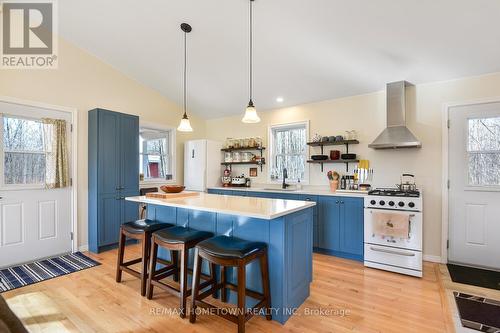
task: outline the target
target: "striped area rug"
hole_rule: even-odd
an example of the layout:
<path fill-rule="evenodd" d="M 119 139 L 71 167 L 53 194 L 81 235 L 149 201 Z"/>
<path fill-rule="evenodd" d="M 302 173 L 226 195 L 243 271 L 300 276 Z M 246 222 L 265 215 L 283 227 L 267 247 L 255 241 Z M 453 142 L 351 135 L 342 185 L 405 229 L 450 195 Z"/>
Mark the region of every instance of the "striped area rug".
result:
<path fill-rule="evenodd" d="M 18 266 L 15 266 L 0 270 L 0 293 L 32 284 L 89 268 L 100 265 L 100 263 L 84 255 L 80 252 L 75 252 L 77 253 L 68 254 L 61 256 L 42 260 Z"/>

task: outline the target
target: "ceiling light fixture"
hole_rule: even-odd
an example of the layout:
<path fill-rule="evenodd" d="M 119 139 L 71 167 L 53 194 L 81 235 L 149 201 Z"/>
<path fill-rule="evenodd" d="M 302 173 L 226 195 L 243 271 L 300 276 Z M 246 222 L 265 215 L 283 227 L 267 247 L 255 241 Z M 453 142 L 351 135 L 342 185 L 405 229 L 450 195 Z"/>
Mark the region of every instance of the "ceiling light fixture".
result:
<path fill-rule="evenodd" d="M 186 23 L 181 23 L 181 29 L 184 33 L 184 68 L 183 79 L 184 77 L 183 86 L 183 97 L 184 113 L 179 126 L 178 126 L 177 130 L 181 132 L 192 132 L 193 130 L 187 115 L 187 83 L 186 85 L 187 79 L 187 40 L 187 33 L 192 32 L 192 27 Z"/>
<path fill-rule="evenodd" d="M 283 97 L 277 97 L 276 100 L 276 102 L 281 103 L 285 100 L 284 99 Z"/>
<path fill-rule="evenodd" d="M 242 123 L 256 123 L 260 122 L 260 118 L 257 114 L 257 112 L 252 100 L 252 96 L 253 90 L 252 91 L 253 80 L 252 75 L 253 77 L 253 18 L 252 11 L 253 7 L 252 6 L 254 0 L 249 0 L 250 6 L 249 5 L 250 21 L 249 19 L 250 25 L 250 49 L 249 47 L 250 52 L 249 81 L 249 102 L 246 108 L 244 116 L 242 119 Z"/>

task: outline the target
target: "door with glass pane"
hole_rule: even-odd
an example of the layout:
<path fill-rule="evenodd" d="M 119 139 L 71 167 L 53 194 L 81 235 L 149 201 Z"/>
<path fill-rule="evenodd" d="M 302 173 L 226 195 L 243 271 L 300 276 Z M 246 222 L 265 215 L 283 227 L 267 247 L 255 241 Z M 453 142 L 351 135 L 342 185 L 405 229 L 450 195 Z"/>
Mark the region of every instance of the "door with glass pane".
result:
<path fill-rule="evenodd" d="M 23 105 L 0 102 L 0 128 L 2 140 L 0 145 L 2 158 L 0 170 L 0 268 L 68 252 L 72 250 L 71 233 L 71 190 L 69 186 L 60 188 L 47 188 L 52 182 L 47 180 L 55 174 L 60 175 L 53 167 L 52 160 L 57 157 L 53 145 L 48 143 L 55 139 L 53 129 L 44 119 L 62 119 L 67 122 L 62 126 L 66 129 L 66 148 L 71 147 L 70 123 L 71 117 L 70 113 Z M 69 149 L 64 160 L 70 163 Z M 67 170 L 71 170 L 69 164 Z"/>
<path fill-rule="evenodd" d="M 500 103 L 486 103 L 482 104 L 452 107 L 449 111 L 449 178 L 450 182 L 449 195 L 449 244 L 448 257 L 450 262 L 489 268 L 500 269 Z"/>

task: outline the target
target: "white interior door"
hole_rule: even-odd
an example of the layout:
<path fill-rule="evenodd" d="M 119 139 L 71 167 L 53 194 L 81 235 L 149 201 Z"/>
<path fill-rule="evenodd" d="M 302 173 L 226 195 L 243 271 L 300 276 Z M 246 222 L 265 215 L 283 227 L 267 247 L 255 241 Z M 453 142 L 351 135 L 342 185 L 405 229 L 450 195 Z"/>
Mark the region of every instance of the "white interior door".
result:
<path fill-rule="evenodd" d="M 452 107 L 449 112 L 449 177 L 450 181 L 449 198 L 449 248 L 448 253 L 449 261 L 462 264 L 496 269 L 500 269 L 500 102 Z"/>
<path fill-rule="evenodd" d="M 71 138 L 70 131 L 71 113 L 36 107 L 0 102 L 0 131 L 1 135 L 0 154 L 1 159 L 0 170 L 0 267 L 4 267 L 64 253 L 71 252 L 72 248 L 71 234 L 72 226 L 72 195 L 70 187 L 57 189 L 45 189 L 45 149 L 43 143 L 43 133 L 40 119 L 44 117 L 58 119 L 63 119 L 67 121 L 68 149 L 70 156 Z"/>

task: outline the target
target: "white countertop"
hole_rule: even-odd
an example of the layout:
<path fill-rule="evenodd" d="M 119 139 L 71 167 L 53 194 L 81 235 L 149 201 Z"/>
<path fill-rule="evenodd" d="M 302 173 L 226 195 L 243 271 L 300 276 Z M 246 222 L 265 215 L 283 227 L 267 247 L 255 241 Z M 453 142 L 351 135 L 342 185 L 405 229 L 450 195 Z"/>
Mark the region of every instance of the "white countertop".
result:
<path fill-rule="evenodd" d="M 328 187 L 316 187 L 304 188 L 300 190 L 285 190 L 278 188 L 265 188 L 260 186 L 247 188 L 248 187 L 210 187 L 207 189 L 222 190 L 238 191 L 249 192 L 260 192 L 279 193 L 283 193 L 305 195 L 339 196 L 358 197 L 363 197 L 367 195 L 369 191 L 339 190 L 332 193 Z"/>
<path fill-rule="evenodd" d="M 317 204 L 309 201 L 289 200 L 260 198 L 237 196 L 230 196 L 202 193 L 198 196 L 195 196 L 171 199 L 163 199 L 149 198 L 142 196 L 127 197 L 126 200 L 136 202 L 149 204 L 182 208 L 234 215 L 245 216 L 263 219 L 274 219 L 298 211 L 312 207 Z"/>

